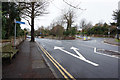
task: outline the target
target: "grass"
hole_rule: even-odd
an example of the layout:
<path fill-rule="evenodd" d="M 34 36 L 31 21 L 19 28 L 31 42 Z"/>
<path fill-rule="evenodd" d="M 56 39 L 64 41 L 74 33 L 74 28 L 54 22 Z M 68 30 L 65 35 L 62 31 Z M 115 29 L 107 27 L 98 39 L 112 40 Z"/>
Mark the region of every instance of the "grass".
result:
<path fill-rule="evenodd" d="M 116 39 L 115 40 L 116 42 L 120 42 L 120 40 Z"/>
<path fill-rule="evenodd" d="M 2 55 L 2 57 L 10 57 L 10 55 L 8 54 L 3 54 L 6 53 L 12 52 L 14 55 L 18 50 L 13 48 L 12 45 L 13 44 L 7 44 L 9 45 L 4 45 L 6 46 L 2 47 L 2 52 L 4 52 Z"/>
<path fill-rule="evenodd" d="M 83 39 L 79 37 L 78 37 L 76 38 Z"/>

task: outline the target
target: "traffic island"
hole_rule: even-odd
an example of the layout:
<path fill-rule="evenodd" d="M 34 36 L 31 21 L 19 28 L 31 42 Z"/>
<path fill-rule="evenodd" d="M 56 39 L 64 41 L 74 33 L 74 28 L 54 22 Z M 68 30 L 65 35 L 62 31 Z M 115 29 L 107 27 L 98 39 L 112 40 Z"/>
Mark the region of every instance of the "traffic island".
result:
<path fill-rule="evenodd" d="M 120 52 L 119 51 L 115 51 L 102 49 L 97 49 L 97 52 L 99 52 L 103 54 L 109 55 L 115 57 L 120 58 Z"/>
<path fill-rule="evenodd" d="M 104 43 L 107 43 L 113 45 L 120 46 L 120 42 L 118 41 L 117 43 L 116 39 L 112 38 L 108 38 L 110 39 L 106 39 L 105 38 Z"/>

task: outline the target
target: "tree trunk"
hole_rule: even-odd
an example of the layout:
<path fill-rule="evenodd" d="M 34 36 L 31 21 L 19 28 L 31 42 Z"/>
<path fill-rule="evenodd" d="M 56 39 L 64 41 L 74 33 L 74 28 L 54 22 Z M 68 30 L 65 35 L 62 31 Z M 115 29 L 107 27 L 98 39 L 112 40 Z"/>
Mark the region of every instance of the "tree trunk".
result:
<path fill-rule="evenodd" d="M 34 39 L 34 2 L 32 2 L 32 8 L 31 21 L 31 42 L 32 42 L 36 41 Z"/>

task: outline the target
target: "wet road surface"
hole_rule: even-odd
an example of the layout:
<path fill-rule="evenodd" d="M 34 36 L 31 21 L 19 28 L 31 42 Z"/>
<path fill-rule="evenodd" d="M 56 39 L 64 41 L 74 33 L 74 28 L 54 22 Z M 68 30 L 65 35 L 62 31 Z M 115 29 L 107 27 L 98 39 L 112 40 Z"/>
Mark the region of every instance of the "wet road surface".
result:
<path fill-rule="evenodd" d="M 87 41 L 79 40 L 81 39 L 73 40 L 58 40 L 46 39 L 36 38 L 36 40 L 44 49 L 48 51 L 51 56 L 59 63 L 75 78 L 116 78 L 120 77 L 119 74 L 119 64 L 118 62 L 119 58 L 108 56 L 100 54 L 98 54 L 97 49 L 103 49 L 107 50 L 118 51 L 119 46 L 108 45 L 110 44 L 104 44 L 103 42 L 104 38 L 92 38 L 92 40 Z M 63 78 L 54 66 L 48 59 L 48 61 L 55 71 L 56 71 L 60 78 L 62 77 Z"/>

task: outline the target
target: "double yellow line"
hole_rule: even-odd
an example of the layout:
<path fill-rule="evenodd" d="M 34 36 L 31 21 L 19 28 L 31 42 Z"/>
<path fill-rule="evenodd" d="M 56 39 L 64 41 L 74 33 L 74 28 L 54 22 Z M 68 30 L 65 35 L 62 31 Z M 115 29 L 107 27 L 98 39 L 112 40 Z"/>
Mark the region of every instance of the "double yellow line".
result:
<path fill-rule="evenodd" d="M 71 79 L 76 80 L 66 69 L 64 68 L 42 46 L 40 46 L 40 44 L 37 42 L 38 45 L 47 57 L 54 65 L 60 72 L 66 80 L 69 80 L 69 78 L 67 76 L 68 75 Z M 68 74 L 66 75 L 66 74 Z M 64 72 L 63 72 L 64 71 Z"/>

